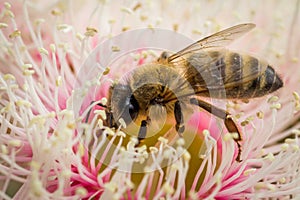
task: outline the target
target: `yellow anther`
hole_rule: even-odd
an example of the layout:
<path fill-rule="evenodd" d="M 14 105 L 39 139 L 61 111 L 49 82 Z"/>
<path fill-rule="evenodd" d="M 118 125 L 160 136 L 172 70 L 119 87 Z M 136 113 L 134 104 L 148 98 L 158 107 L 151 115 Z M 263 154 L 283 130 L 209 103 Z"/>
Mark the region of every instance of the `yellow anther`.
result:
<path fill-rule="evenodd" d="M 14 32 L 9 35 L 10 40 L 11 39 L 21 36 L 21 31 L 17 30 L 16 30 Z"/>

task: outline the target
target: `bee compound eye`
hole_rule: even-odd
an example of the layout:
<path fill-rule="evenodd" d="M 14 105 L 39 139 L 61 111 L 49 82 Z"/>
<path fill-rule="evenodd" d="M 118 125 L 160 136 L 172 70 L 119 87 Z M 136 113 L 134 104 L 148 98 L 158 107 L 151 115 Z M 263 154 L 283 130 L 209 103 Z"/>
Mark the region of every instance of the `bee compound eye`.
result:
<path fill-rule="evenodd" d="M 130 102 L 128 108 L 129 113 L 131 118 L 131 120 L 135 120 L 138 114 L 139 110 L 139 106 L 137 101 L 134 97 L 133 94 L 130 98 Z"/>
<path fill-rule="evenodd" d="M 137 118 L 139 110 L 139 106 L 137 101 L 136 100 L 132 95 L 130 98 L 125 104 L 122 110 L 122 113 L 120 117 L 124 119 L 124 120 L 127 125 L 134 121 Z"/>

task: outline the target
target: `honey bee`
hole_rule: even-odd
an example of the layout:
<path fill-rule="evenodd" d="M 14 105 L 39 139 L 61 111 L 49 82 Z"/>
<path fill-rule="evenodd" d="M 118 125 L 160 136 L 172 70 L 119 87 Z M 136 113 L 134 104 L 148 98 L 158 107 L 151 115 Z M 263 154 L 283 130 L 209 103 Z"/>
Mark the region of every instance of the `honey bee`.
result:
<path fill-rule="evenodd" d="M 260 97 L 275 91 L 283 86 L 283 82 L 273 69 L 268 63 L 251 56 L 230 51 L 225 48 L 229 44 L 255 27 L 256 26 L 251 23 L 237 25 L 221 31 L 202 39 L 171 55 L 165 52 L 154 62 L 143 65 L 132 70 L 121 80 L 110 87 L 109 92 L 107 105 L 102 105 L 105 109 L 107 117 L 104 123 L 110 127 L 119 127 L 119 121 L 122 117 L 127 125 L 134 122 L 139 124 L 138 140 L 141 141 L 146 138 L 147 129 L 153 117 L 159 117 L 160 113 L 165 113 L 169 116 L 172 115 L 175 119 L 175 129 L 180 136 L 185 130 L 184 108 L 186 104 L 196 105 L 208 112 L 223 120 L 228 132 L 233 133 L 237 133 L 238 137 L 234 138 L 238 148 L 238 153 L 236 160 L 241 162 L 241 132 L 231 116 L 227 111 L 217 107 L 201 99 L 201 97 L 205 97 L 223 99 L 227 98 L 233 100 Z"/>

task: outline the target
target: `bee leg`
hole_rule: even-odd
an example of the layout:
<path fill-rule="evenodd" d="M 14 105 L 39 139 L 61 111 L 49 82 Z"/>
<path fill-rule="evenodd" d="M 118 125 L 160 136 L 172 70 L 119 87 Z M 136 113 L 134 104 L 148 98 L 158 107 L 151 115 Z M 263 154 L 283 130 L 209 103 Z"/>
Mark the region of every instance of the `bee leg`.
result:
<path fill-rule="evenodd" d="M 143 120 L 142 119 L 141 124 L 138 135 L 138 142 L 139 142 L 138 144 L 143 140 L 146 138 L 147 126 L 148 122 L 147 120 Z"/>
<path fill-rule="evenodd" d="M 197 105 L 205 110 L 210 113 L 224 120 L 224 123 L 227 129 L 230 133 L 237 133 L 238 135 L 238 137 L 234 139 L 238 147 L 238 154 L 236 158 L 236 161 L 241 162 L 241 160 L 240 158 L 242 150 L 241 149 L 241 144 L 238 142 L 242 141 L 241 133 L 240 132 L 237 126 L 233 120 L 230 114 L 226 111 L 222 109 L 216 107 L 206 102 L 195 98 L 191 98 L 190 101 L 191 104 Z"/>
<path fill-rule="evenodd" d="M 113 122 L 114 122 L 113 117 L 113 116 L 112 112 L 107 112 L 106 115 L 107 119 L 106 120 L 109 127 L 111 128 L 115 126 Z"/>
<path fill-rule="evenodd" d="M 174 107 L 174 114 L 176 122 L 176 126 L 175 126 L 177 133 L 178 131 L 179 136 L 182 136 L 183 131 L 184 133 L 185 128 L 184 124 L 183 115 L 181 109 L 180 102 L 178 101 L 176 101 Z"/>

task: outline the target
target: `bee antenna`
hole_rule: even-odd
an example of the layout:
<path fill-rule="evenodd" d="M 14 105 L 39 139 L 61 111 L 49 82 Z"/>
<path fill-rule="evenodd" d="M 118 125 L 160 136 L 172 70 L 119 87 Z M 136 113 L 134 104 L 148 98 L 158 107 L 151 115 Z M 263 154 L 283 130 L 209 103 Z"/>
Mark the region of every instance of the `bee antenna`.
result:
<path fill-rule="evenodd" d="M 97 103 L 99 104 L 95 104 L 104 108 L 107 108 L 107 106 L 102 104 L 103 103 Z"/>
<path fill-rule="evenodd" d="M 86 117 L 85 122 L 86 123 L 87 123 L 91 112 L 92 108 L 90 109 L 89 110 Z M 103 103 L 97 103 L 96 105 L 100 106 L 104 108 L 107 108 L 107 106 L 102 104 Z M 96 101 L 91 101 L 90 105 L 94 103 Z"/>

